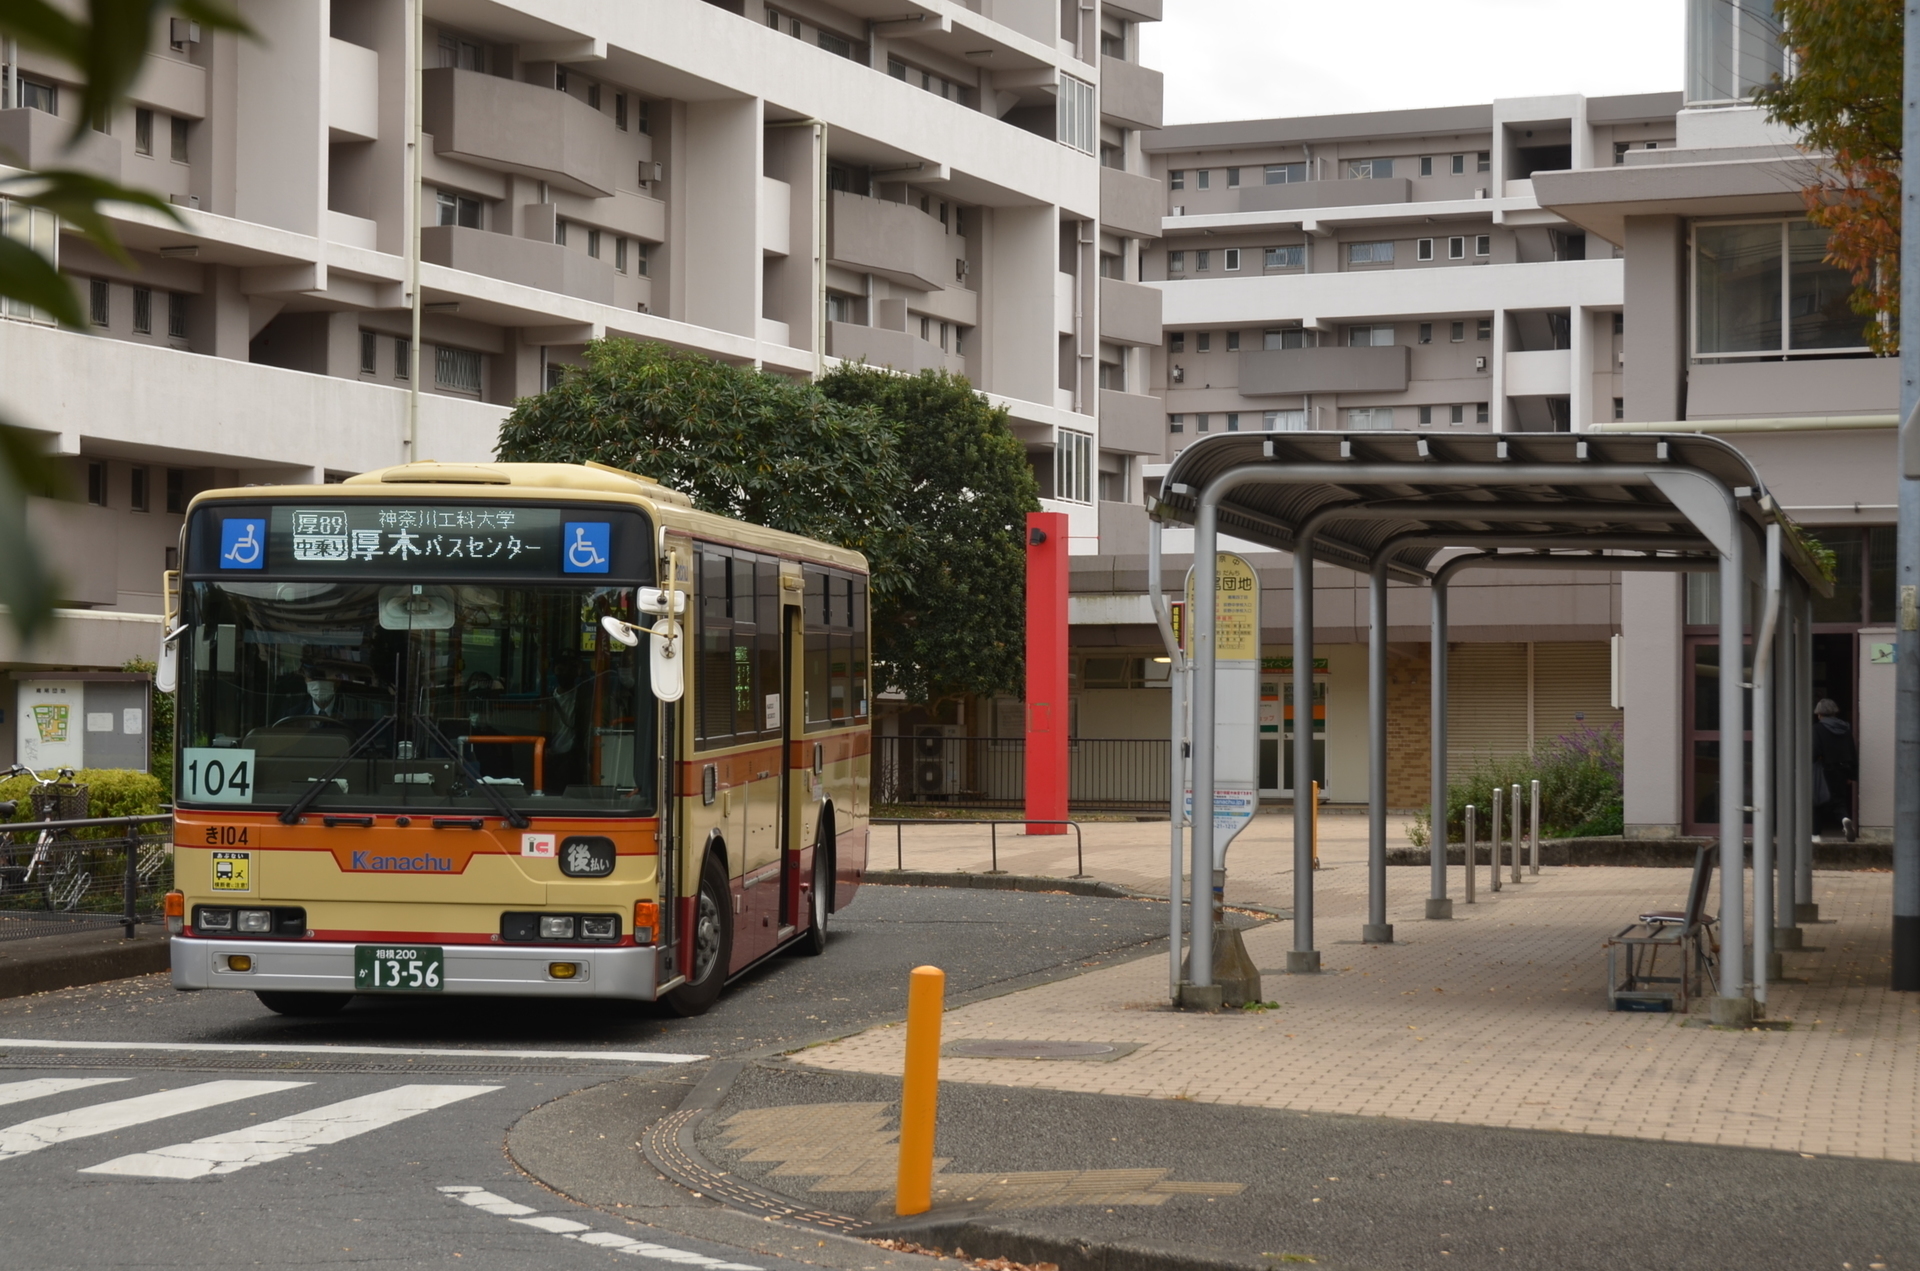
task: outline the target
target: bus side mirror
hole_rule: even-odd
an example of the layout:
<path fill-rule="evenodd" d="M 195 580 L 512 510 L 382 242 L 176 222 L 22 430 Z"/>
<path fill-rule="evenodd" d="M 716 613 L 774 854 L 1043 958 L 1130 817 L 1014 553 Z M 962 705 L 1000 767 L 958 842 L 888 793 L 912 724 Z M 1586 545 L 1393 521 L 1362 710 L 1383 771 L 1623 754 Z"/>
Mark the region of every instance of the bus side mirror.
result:
<path fill-rule="evenodd" d="M 685 627 L 672 617 L 663 617 L 652 629 L 649 640 L 649 665 L 652 688 L 656 698 L 663 702 L 678 702 L 684 694 L 685 680 L 682 636 Z"/>
<path fill-rule="evenodd" d="M 168 632 L 164 632 L 161 638 L 154 678 L 154 691 L 166 693 L 174 692 L 177 685 L 178 641 L 187 629 L 184 624 Z"/>

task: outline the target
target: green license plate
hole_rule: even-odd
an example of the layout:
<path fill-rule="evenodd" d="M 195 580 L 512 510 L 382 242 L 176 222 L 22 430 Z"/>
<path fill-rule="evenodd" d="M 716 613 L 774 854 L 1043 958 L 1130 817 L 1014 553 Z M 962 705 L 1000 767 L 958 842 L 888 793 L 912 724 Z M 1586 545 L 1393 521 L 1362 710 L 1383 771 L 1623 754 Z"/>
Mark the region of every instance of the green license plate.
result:
<path fill-rule="evenodd" d="M 438 992 L 444 987 L 444 957 L 442 948 L 425 946 L 389 946 L 357 945 L 355 952 L 355 991 Z"/>

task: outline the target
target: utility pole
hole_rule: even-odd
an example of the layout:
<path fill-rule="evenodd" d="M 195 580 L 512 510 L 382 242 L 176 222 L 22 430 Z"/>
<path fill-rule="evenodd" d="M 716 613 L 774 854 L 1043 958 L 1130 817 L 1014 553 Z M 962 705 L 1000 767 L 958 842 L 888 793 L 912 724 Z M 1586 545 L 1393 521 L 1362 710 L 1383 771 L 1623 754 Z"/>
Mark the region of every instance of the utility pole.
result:
<path fill-rule="evenodd" d="M 1898 597 L 1893 928 L 1892 989 L 1920 992 L 1920 420 L 1920 258 L 1920 177 L 1902 163 L 1900 370 L 1901 380 L 1900 478 L 1897 562 Z M 1920 3 L 1904 5 L 1903 157 L 1920 157 Z"/>

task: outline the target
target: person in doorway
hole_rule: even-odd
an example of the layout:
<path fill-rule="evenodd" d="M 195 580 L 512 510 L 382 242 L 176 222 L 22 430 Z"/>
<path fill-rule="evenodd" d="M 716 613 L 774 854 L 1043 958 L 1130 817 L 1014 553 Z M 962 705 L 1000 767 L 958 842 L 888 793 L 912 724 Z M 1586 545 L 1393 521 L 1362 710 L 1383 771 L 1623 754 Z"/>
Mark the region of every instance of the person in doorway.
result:
<path fill-rule="evenodd" d="M 1812 754 L 1815 833 L 1838 828 L 1851 842 L 1857 833 L 1852 819 L 1851 784 L 1857 774 L 1857 749 L 1849 724 L 1840 717 L 1840 709 L 1834 700 L 1825 697 L 1816 704 Z"/>

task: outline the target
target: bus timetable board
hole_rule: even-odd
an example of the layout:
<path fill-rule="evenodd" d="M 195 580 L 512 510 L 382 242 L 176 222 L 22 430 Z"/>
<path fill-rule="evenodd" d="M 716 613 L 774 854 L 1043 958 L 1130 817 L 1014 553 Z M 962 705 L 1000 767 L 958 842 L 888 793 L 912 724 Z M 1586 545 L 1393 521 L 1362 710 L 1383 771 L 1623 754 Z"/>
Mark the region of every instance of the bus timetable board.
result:
<path fill-rule="evenodd" d="M 647 518 L 635 511 L 602 505 L 566 507 L 523 504 L 435 503 L 422 500 L 361 501 L 305 499 L 273 504 L 216 504 L 195 509 L 188 576 L 246 577 L 411 578 L 426 572 L 451 578 L 573 578 L 650 582 L 654 571 Z"/>

